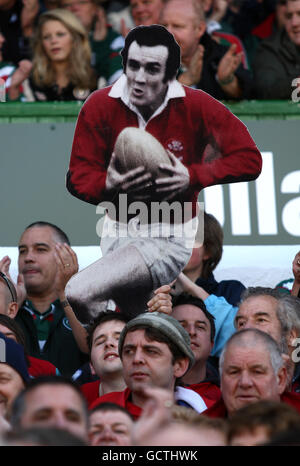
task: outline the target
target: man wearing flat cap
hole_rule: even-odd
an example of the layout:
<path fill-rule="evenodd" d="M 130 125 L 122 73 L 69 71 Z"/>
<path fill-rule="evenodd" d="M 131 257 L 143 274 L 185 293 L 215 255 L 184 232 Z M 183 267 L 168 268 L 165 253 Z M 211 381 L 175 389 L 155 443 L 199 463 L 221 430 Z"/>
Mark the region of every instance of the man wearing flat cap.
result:
<path fill-rule="evenodd" d="M 121 392 L 113 392 L 100 397 L 92 404 L 91 408 L 108 401 L 121 405 L 130 412 L 135 419 L 139 417 L 147 400 L 144 390 L 149 387 L 158 387 L 170 392 L 170 402 L 190 407 L 199 412 L 205 411 L 208 401 L 194 391 L 178 385 L 179 380 L 194 363 L 194 355 L 190 348 L 190 339 L 188 334 L 178 321 L 172 317 L 158 312 L 141 314 L 128 322 L 121 333 L 119 340 L 119 352 L 123 365 L 123 373 L 127 388 Z"/>

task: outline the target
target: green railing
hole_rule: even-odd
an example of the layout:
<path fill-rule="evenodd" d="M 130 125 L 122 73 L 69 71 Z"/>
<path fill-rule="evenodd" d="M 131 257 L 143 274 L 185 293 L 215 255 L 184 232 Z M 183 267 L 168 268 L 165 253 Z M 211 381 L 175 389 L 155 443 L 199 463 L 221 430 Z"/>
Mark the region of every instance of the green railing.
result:
<path fill-rule="evenodd" d="M 9 102 L 5 103 L 0 103 L 0 123 L 5 123 L 56 122 L 69 122 L 76 121 L 77 115 L 83 103 L 77 102 L 34 102 L 32 103 Z M 229 102 L 225 102 L 225 105 L 230 108 L 232 112 L 240 118 L 249 120 L 272 119 L 286 120 L 291 119 L 300 119 L 300 104 L 289 101 L 254 101 Z"/>

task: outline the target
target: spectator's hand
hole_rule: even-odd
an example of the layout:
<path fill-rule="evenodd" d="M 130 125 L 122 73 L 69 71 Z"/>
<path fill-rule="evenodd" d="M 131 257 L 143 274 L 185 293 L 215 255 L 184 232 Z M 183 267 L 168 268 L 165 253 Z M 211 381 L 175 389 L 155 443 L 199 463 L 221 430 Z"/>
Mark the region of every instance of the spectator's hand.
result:
<path fill-rule="evenodd" d="M 79 268 L 78 264 L 77 255 L 68 244 L 64 243 L 56 243 L 56 250 L 55 255 L 57 266 L 57 271 L 55 279 L 55 287 L 58 297 L 63 300 L 64 296 L 65 288 L 67 283 L 73 275 L 77 273 Z"/>
<path fill-rule="evenodd" d="M 32 68 L 32 64 L 30 60 L 24 59 L 19 62 L 18 67 L 13 74 L 11 78 L 11 85 L 10 85 L 8 93 L 10 100 L 17 100 L 19 97 L 21 93 L 21 89 L 20 87 L 25 80 L 27 79 L 30 74 Z"/>
<path fill-rule="evenodd" d="M 105 10 L 100 6 L 99 7 L 98 5 L 97 10 L 95 17 L 94 29 L 93 33 L 93 37 L 95 41 L 100 41 L 104 40 L 107 34 L 107 26 Z"/>
<path fill-rule="evenodd" d="M 22 0 L 23 6 L 21 13 L 21 25 L 23 34 L 26 38 L 32 35 L 34 24 L 35 19 L 39 12 L 39 0 Z"/>
<path fill-rule="evenodd" d="M 130 32 L 130 27 L 129 29 L 126 25 L 125 19 L 124 21 L 123 17 L 120 21 L 120 32 L 123 37 L 126 37 L 129 32 Z"/>
<path fill-rule="evenodd" d="M 183 84 L 189 86 L 195 85 L 200 81 L 202 73 L 203 66 L 204 48 L 200 43 L 197 49 L 190 62 L 188 69 L 180 75 L 178 80 Z"/>
<path fill-rule="evenodd" d="M 27 294 L 25 286 L 24 275 L 19 273 L 17 279 L 16 289 L 17 291 L 17 299 L 18 307 L 19 309 L 26 298 Z"/>
<path fill-rule="evenodd" d="M 154 297 L 147 303 L 148 309 L 149 312 L 153 312 L 156 311 L 165 313 L 170 315 L 172 311 L 172 299 L 170 295 L 171 287 L 168 285 L 164 285 L 154 291 Z"/>
<path fill-rule="evenodd" d="M 148 187 L 151 180 L 151 174 L 145 171 L 145 167 L 138 167 L 134 169 L 130 170 L 124 174 L 119 173 L 116 167 L 116 156 L 113 152 L 107 171 L 106 184 L 106 192 L 112 196 L 118 193 L 135 193 L 139 194 L 139 199 L 147 199 L 150 195 L 143 194 L 143 190 Z"/>
<path fill-rule="evenodd" d="M 144 398 L 146 399 L 141 416 L 134 424 L 132 434 L 132 445 L 142 445 L 147 441 L 149 436 L 150 436 L 169 423 L 172 419 L 172 406 L 174 402 L 174 395 L 171 391 L 161 388 L 150 386 L 152 387 L 144 387 L 141 391 Z"/>
<path fill-rule="evenodd" d="M 19 62 L 17 68 L 14 72 L 11 78 L 11 86 L 19 87 L 24 81 L 26 79 L 29 77 L 32 67 L 32 63 L 30 60 L 24 59 Z"/>
<path fill-rule="evenodd" d="M 292 267 L 294 278 L 295 278 L 294 281 L 291 292 L 292 295 L 297 296 L 299 297 L 300 293 L 300 251 L 299 251 L 294 258 Z"/>
<path fill-rule="evenodd" d="M 9 273 L 9 268 L 11 264 L 11 260 L 9 256 L 4 256 L 0 261 L 0 271 L 6 275 L 10 278 Z"/>
<path fill-rule="evenodd" d="M 228 50 L 219 63 L 217 72 L 217 76 L 220 81 L 223 81 L 228 79 L 234 75 L 234 74 L 241 62 L 242 58 L 242 52 L 238 53 L 236 53 L 236 44 L 232 44 Z"/>
<path fill-rule="evenodd" d="M 27 294 L 24 281 L 24 277 L 23 274 L 18 274 L 17 281 L 17 283 L 14 283 L 10 275 L 9 270 L 11 264 L 11 260 L 9 256 L 5 256 L 1 259 L 0 264 L 0 271 L 4 273 L 14 284 L 16 289 L 17 295 L 17 301 L 18 307 L 19 309 L 25 299 Z"/>
<path fill-rule="evenodd" d="M 292 267 L 293 273 L 295 280 L 295 281 L 299 286 L 300 284 L 300 250 L 296 255 L 293 261 Z"/>
<path fill-rule="evenodd" d="M 170 200 L 188 189 L 190 181 L 190 178 L 188 170 L 168 149 L 167 151 L 172 162 L 172 166 L 165 164 L 160 164 L 159 167 L 161 170 L 166 172 L 170 176 L 163 178 L 157 179 L 155 182 L 157 187 L 156 188 L 156 192 L 162 194 L 162 201 Z"/>
<path fill-rule="evenodd" d="M 219 22 L 221 21 L 226 13 L 228 6 L 228 0 L 213 0 L 212 11 L 211 16 L 210 14 L 209 20 L 213 20 Z"/>

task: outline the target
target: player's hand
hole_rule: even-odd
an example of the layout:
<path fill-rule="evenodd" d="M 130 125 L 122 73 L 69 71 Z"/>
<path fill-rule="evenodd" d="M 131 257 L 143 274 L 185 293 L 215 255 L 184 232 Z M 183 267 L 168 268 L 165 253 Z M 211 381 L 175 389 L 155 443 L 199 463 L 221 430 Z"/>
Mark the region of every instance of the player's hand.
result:
<path fill-rule="evenodd" d="M 155 181 L 156 187 L 156 192 L 162 194 L 162 200 L 170 200 L 188 189 L 190 181 L 190 178 L 188 170 L 168 149 L 167 151 L 172 162 L 172 166 L 165 164 L 160 164 L 160 169 L 165 172 L 170 176 L 162 178 Z"/>
<path fill-rule="evenodd" d="M 148 187 L 151 183 L 151 174 L 145 171 L 145 167 L 138 167 L 134 169 L 130 170 L 124 174 L 119 173 L 116 167 L 116 156 L 113 152 L 110 163 L 107 170 L 106 185 L 106 191 L 109 195 L 114 196 L 115 194 L 130 193 L 135 193 L 139 194 L 139 199 L 147 199 L 147 195 L 143 196 L 143 190 Z"/>

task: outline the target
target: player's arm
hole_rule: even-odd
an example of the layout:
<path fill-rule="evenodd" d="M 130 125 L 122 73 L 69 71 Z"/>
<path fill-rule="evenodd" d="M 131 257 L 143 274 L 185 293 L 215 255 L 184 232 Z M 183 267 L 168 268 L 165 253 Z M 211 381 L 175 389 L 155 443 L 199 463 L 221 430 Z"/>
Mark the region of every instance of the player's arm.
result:
<path fill-rule="evenodd" d="M 199 149 L 199 153 L 197 154 L 198 161 L 193 163 L 188 166 L 191 187 L 199 189 L 213 185 L 254 180 L 259 176 L 262 168 L 262 157 L 246 126 L 222 104 L 208 97 L 209 102 L 206 106 L 206 113 L 205 117 L 198 115 L 201 121 L 201 117 L 205 122 L 206 130 L 201 137 L 207 141 L 204 147 Z M 201 127 L 201 135 L 203 131 L 203 127 Z"/>

